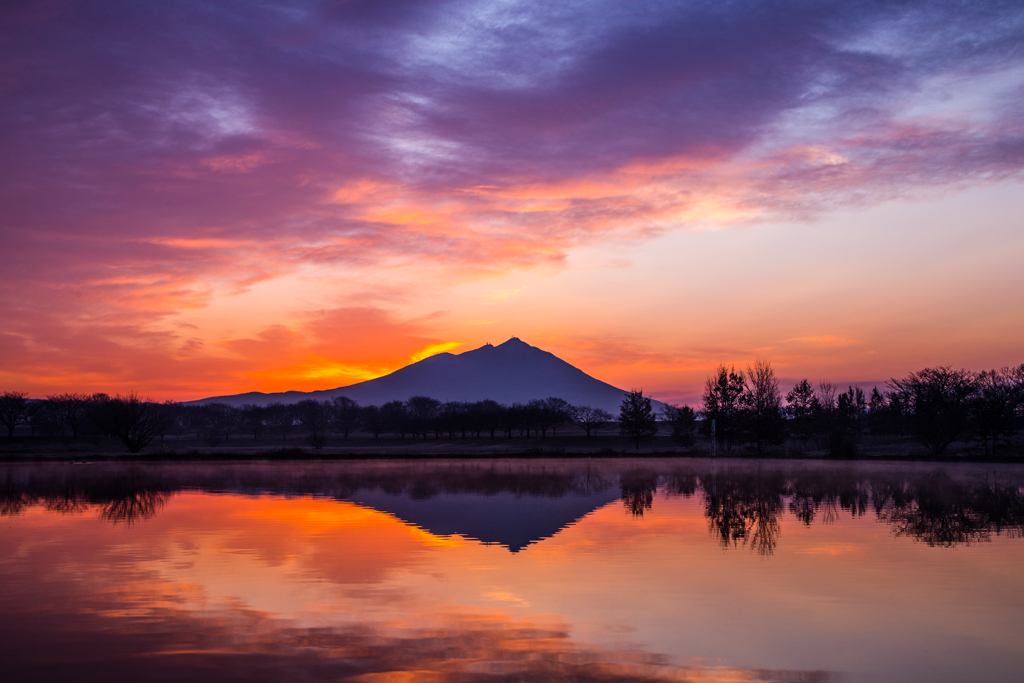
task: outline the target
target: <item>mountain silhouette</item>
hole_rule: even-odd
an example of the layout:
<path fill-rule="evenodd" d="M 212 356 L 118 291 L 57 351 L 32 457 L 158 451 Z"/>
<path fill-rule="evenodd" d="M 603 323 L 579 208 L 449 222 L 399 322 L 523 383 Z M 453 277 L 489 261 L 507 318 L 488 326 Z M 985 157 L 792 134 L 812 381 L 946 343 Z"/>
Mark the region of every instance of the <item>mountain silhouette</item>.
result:
<path fill-rule="evenodd" d="M 412 364 L 382 377 L 340 388 L 313 392 L 250 393 L 206 398 L 194 403 L 222 402 L 232 405 L 252 404 L 265 405 L 272 402 L 293 403 L 309 398 L 324 400 L 344 395 L 363 405 L 380 405 L 395 400 L 404 401 L 415 395 L 424 395 L 443 401 L 474 401 L 490 399 L 506 404 L 558 396 L 574 405 L 587 405 L 617 414 L 625 391 L 594 378 L 552 354 L 513 337 L 498 346 L 487 345 L 461 354 L 441 353 Z M 663 406 L 654 402 L 656 409 Z"/>

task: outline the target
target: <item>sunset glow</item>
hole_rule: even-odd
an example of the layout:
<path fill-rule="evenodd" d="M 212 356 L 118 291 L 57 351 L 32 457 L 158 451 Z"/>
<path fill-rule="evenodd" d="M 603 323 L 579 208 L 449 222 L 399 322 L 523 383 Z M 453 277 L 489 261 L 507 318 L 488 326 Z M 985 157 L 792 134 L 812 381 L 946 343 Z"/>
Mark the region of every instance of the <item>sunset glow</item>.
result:
<path fill-rule="evenodd" d="M 640 387 L 662 400 L 695 402 L 710 369 L 770 358 L 784 385 L 805 377 L 871 385 L 937 363 L 980 370 L 1024 362 L 1024 10 L 1011 4 L 706 3 L 352 2 L 283 1 L 261 5 L 209 3 L 16 3 L 0 11 L 0 228 L 4 255 L 0 278 L 0 385 L 38 397 L 61 391 L 139 392 L 156 399 L 186 400 L 241 392 L 329 389 L 377 377 L 439 352 L 460 352 L 517 336 L 618 387 Z"/>

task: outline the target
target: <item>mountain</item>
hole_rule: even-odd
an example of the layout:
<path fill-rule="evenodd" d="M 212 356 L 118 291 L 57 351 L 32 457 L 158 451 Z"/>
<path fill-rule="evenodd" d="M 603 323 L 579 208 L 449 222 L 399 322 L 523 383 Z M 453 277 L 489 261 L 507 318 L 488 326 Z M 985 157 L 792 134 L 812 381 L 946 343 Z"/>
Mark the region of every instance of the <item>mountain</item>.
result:
<path fill-rule="evenodd" d="M 617 414 L 625 391 L 590 376 L 554 355 L 514 338 L 497 346 L 487 345 L 461 354 L 441 353 L 412 364 L 382 377 L 340 388 L 313 392 L 250 393 L 206 398 L 193 403 L 223 402 L 232 405 L 253 404 L 264 405 L 277 401 L 288 404 L 310 398 L 325 400 L 345 395 L 363 405 L 380 405 L 393 400 L 406 400 L 413 396 L 424 395 L 444 401 L 472 401 L 491 399 L 506 404 L 558 396 L 574 405 L 588 405 Z M 654 402 L 656 410 L 663 406 Z"/>

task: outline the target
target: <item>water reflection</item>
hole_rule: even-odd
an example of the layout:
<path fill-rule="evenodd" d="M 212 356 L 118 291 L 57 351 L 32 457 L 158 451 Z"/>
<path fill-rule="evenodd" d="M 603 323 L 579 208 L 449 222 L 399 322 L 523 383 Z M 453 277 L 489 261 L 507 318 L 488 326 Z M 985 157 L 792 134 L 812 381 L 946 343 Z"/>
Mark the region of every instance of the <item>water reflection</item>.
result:
<path fill-rule="evenodd" d="M 1019 680 L 1024 607 L 1018 588 L 1024 577 L 1021 486 L 1024 468 L 846 465 L 653 460 L 559 461 L 4 466 L 0 471 L 0 615 L 0 657 L 10 680 L 159 680 L 546 681 L 646 681 Z M 979 543 L 959 553 L 940 549 Z"/>
<path fill-rule="evenodd" d="M 95 507 L 103 519 L 129 525 L 156 515 L 172 493 L 187 490 L 257 494 L 313 495 L 354 501 L 391 514 L 438 535 L 460 535 L 506 546 L 513 552 L 555 533 L 618 496 L 628 514 L 639 520 L 655 506 L 659 488 L 667 497 L 700 498 L 711 535 L 723 547 L 748 547 L 764 557 L 774 554 L 780 540 L 780 517 L 787 511 L 806 526 L 835 523 L 842 515 L 859 517 L 871 514 L 896 534 L 942 548 L 988 541 L 992 534 L 1021 535 L 1024 524 L 1024 496 L 1019 468 L 988 469 L 924 467 L 783 464 L 734 462 L 670 461 L 583 463 L 574 460 L 538 463 L 506 461 L 499 463 L 463 462 L 404 464 L 173 465 L 6 466 L 0 496 L 0 516 L 18 515 L 35 504 L 61 514 L 81 514 Z"/>

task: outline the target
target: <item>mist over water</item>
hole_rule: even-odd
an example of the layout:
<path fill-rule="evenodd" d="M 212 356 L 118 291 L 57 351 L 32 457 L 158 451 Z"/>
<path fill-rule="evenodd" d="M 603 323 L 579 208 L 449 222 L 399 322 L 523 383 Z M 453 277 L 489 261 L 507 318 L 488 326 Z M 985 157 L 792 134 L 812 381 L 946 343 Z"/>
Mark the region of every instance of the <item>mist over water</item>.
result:
<path fill-rule="evenodd" d="M 1024 670 L 1024 596 L 1024 466 L 577 459 L 427 462 L 8 465 L 0 469 L 0 653 L 12 680 L 431 680 L 767 680 L 1016 681 Z"/>

